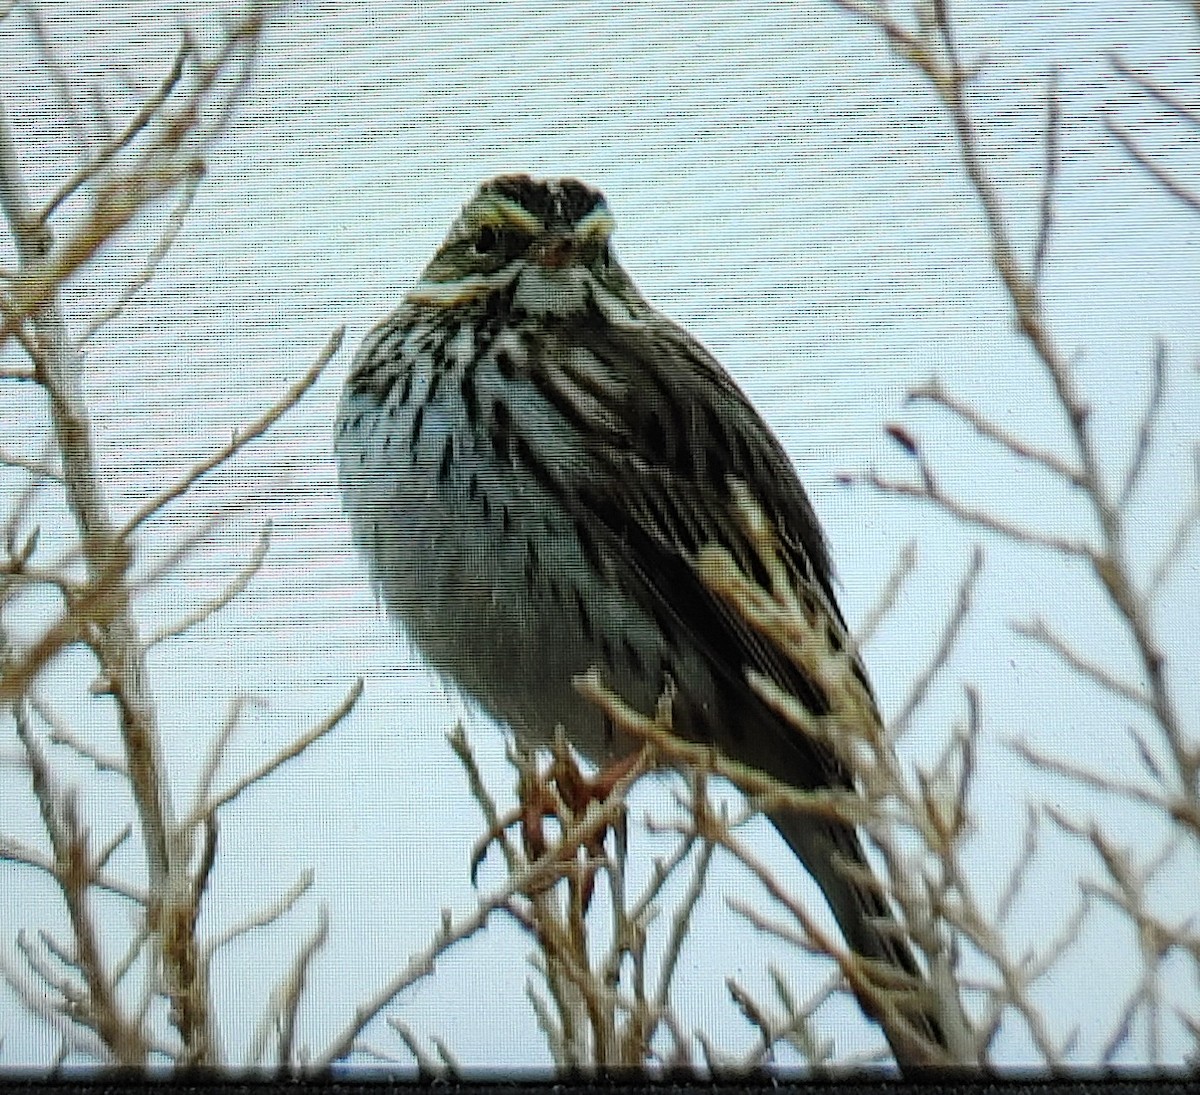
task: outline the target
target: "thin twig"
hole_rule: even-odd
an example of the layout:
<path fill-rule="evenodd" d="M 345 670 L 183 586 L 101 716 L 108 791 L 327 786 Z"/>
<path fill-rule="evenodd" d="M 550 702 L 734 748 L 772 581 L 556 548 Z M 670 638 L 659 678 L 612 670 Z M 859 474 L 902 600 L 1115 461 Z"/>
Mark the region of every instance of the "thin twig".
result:
<path fill-rule="evenodd" d="M 1137 440 L 1118 499 L 1118 506 L 1123 509 L 1128 505 L 1139 482 L 1154 435 L 1154 431 L 1161 413 L 1166 385 L 1166 349 L 1161 339 L 1156 341 L 1152 367 L 1151 391 L 1146 408 L 1140 419 Z"/>
<path fill-rule="evenodd" d="M 288 1070 L 295 1067 L 295 1032 L 300 1003 L 303 997 L 312 961 L 324 946 L 328 938 L 329 918 L 327 909 L 323 904 L 319 910 L 317 927 L 297 953 L 287 976 L 280 988 L 281 1005 L 276 1060 L 280 1070 Z"/>
<path fill-rule="evenodd" d="M 121 132 L 102 146 L 88 163 L 81 167 L 63 183 L 53 197 L 39 212 L 38 219 L 45 223 L 58 207 L 78 189 L 91 180 L 155 118 L 164 103 L 181 78 L 186 64 L 195 49 L 186 31 L 170 67 L 156 91 L 146 98 Z"/>
<path fill-rule="evenodd" d="M 1014 908 L 1016 900 L 1021 894 L 1037 846 L 1040 815 L 1032 806 L 1026 806 L 1026 822 L 1021 852 L 1014 864 L 996 905 L 995 922 L 997 929 L 1003 926 Z"/>
<path fill-rule="evenodd" d="M 673 917 L 654 997 L 654 1012 L 660 1015 L 666 1011 L 673 979 L 685 939 L 692 920 L 693 912 L 705 888 L 715 846 L 711 840 L 701 836 L 697 833 L 699 851 L 688 888 Z M 707 809 L 707 805 L 701 801 L 694 800 L 696 809 L 701 810 Z M 652 1034 L 646 1041 L 652 1040 Z"/>
<path fill-rule="evenodd" d="M 22 382 L 34 381 L 37 377 L 36 370 L 28 366 L 2 366 L 0 370 L 0 381 L 11 380 Z M 5 462 L 16 463 L 16 457 Z"/>
<path fill-rule="evenodd" d="M 1015 633 L 1028 637 L 1051 651 L 1073 669 L 1110 692 L 1144 709 L 1153 709 L 1152 698 L 1140 687 L 1120 678 L 1105 668 L 1085 658 L 1072 648 L 1067 640 L 1056 634 L 1040 616 L 1032 620 L 1012 622 L 1010 626 Z"/>
<path fill-rule="evenodd" d="M 264 433 L 301 399 L 317 380 L 330 359 L 340 346 L 345 328 L 340 327 L 333 332 L 309 369 L 262 415 L 249 425 L 235 432 L 228 443 L 208 458 L 194 465 L 187 473 L 168 488 L 139 508 L 117 531 L 117 539 L 124 539 L 169 503 L 185 493 L 206 474 L 225 463 L 240 449 Z"/>
<path fill-rule="evenodd" d="M 519 853 L 506 832 L 507 823 L 502 824 L 495 802 L 483 779 L 462 723 L 457 723 L 447 735 L 452 749 L 465 769 L 471 795 L 483 813 L 486 827 L 484 839 L 474 848 L 470 861 L 470 876 L 472 884 L 476 883 L 479 869 L 491 846 L 496 843 L 500 848 L 509 871 L 513 871 L 519 860 Z"/>
<path fill-rule="evenodd" d="M 47 740 L 53 744 L 67 746 L 79 756 L 93 764 L 98 772 L 106 772 L 122 776 L 127 775 L 124 759 L 103 754 L 94 746 L 77 736 L 66 722 L 57 715 L 41 697 L 34 695 L 29 698 L 30 706 L 49 729 Z"/>
<path fill-rule="evenodd" d="M 874 489 L 890 494 L 908 497 L 932 503 L 963 524 L 997 534 L 1012 541 L 1038 547 L 1070 557 L 1088 559 L 1093 558 L 1092 549 L 1085 542 L 1057 536 L 1010 522 L 988 511 L 971 507 L 945 494 L 935 482 L 913 483 L 886 479 L 874 472 L 869 472 L 862 480 Z"/>
<path fill-rule="evenodd" d="M 240 721 L 242 713 L 249 706 L 266 707 L 265 701 L 256 696 L 240 695 L 231 700 L 222 728 L 211 740 L 193 799 L 193 804 L 190 812 L 192 817 L 202 817 L 206 811 L 203 805 L 209 801 L 213 782 L 217 774 L 229 741 Z"/>
<path fill-rule="evenodd" d="M 947 662 L 956 640 L 969 613 L 975 586 L 983 567 L 984 555 L 978 544 L 972 551 L 971 561 L 963 578 L 959 583 L 955 604 L 943 628 L 937 648 L 918 677 L 911 686 L 903 706 L 891 723 L 890 732 L 893 737 L 899 737 L 905 732 L 913 715 L 923 702 L 934 679 Z"/>
<path fill-rule="evenodd" d="M 33 790 L 54 855 L 55 866 L 52 875 L 57 882 L 69 916 L 75 943 L 75 964 L 86 984 L 86 997 L 81 997 L 77 1020 L 94 1029 L 119 1065 L 136 1067 L 144 1064 L 147 1048 L 140 1029 L 125 1020 L 109 976 L 104 969 L 94 921 L 88 904 L 88 891 L 92 881 L 92 867 L 87 835 L 79 823 L 72 794 L 60 795 L 55 786 L 48 766 L 24 715 L 21 704 L 14 708 L 17 736 L 25 751 Z"/>
<path fill-rule="evenodd" d="M 60 473 L 43 462 L 29 459 L 0 449 L 0 465 L 4 465 L 22 469 L 37 477 L 62 482 L 62 477 Z M 32 379 L 33 375 L 31 370 L 28 378 Z"/>
<path fill-rule="evenodd" d="M 1042 192 L 1039 207 L 1039 223 L 1032 268 L 1032 276 L 1035 286 L 1040 287 L 1045 271 L 1054 216 L 1054 198 L 1061 162 L 1061 107 L 1058 94 L 1059 73 L 1056 67 L 1049 76 L 1046 97 L 1046 129 Z"/>
<path fill-rule="evenodd" d="M 1164 583 L 1174 567 L 1182 558 L 1189 539 L 1200 524 L 1200 445 L 1193 447 L 1192 456 L 1193 473 L 1191 498 L 1188 506 L 1179 516 L 1167 546 L 1162 553 L 1146 588 L 1146 602 L 1153 602 L 1161 592 Z"/>
<path fill-rule="evenodd" d="M 86 142 L 86 131 L 81 110 L 77 104 L 70 75 L 50 40 L 42 13 L 34 3 L 24 3 L 24 14 L 29 26 L 34 46 L 39 56 L 42 70 L 48 75 L 57 95 L 61 116 L 67 124 L 64 128 L 69 128 L 80 145 Z"/>
<path fill-rule="evenodd" d="M 289 913 L 314 884 L 315 875 L 312 869 L 305 869 L 291 887 L 268 905 L 231 926 L 205 944 L 206 961 L 232 942 L 254 931 L 278 921 Z"/>
<path fill-rule="evenodd" d="M 416 1063 L 418 1079 L 427 1082 L 431 1080 L 448 1078 L 448 1070 L 444 1060 L 437 1060 L 426 1053 L 416 1036 L 409 1027 L 396 1016 L 387 1016 L 386 1022 L 403 1042 Z"/>
<path fill-rule="evenodd" d="M 1122 146 L 1125 151 L 1153 180 L 1159 188 L 1181 203 L 1193 212 L 1200 213 L 1200 194 L 1179 181 L 1170 173 L 1160 166 L 1141 148 L 1136 138 L 1123 126 L 1104 113 L 1102 120 L 1105 130 Z"/>
<path fill-rule="evenodd" d="M 361 697 L 364 685 L 360 677 L 337 707 L 256 769 L 241 778 L 228 788 L 194 807 L 182 825 L 183 830 L 202 822 L 203 818 L 214 814 L 256 784 L 302 753 L 311 745 L 334 729 L 350 712 Z"/>
<path fill-rule="evenodd" d="M 997 443 L 1013 455 L 1041 466 L 1074 487 L 1084 486 L 1083 472 L 1053 452 L 1027 443 L 982 414 L 973 406 L 948 392 L 936 378 L 935 379 L 911 389 L 907 398 L 911 401 L 924 400 L 941 406 L 955 415 L 979 434 Z"/>
<path fill-rule="evenodd" d="M 854 636 L 854 644 L 860 650 L 868 644 L 882 622 L 894 607 L 903 586 L 915 569 L 917 562 L 917 550 L 915 541 L 910 540 L 901 551 L 883 589 L 857 629 Z"/>
<path fill-rule="evenodd" d="M 1023 741 L 1012 740 L 1007 743 L 1011 749 L 1036 768 L 1053 772 L 1099 791 L 1104 791 L 1129 800 L 1159 809 L 1169 809 L 1160 792 L 1149 790 L 1144 785 L 1118 780 L 1105 772 L 1090 770 L 1079 765 L 1042 753 Z"/>
<path fill-rule="evenodd" d="M 1136 84 L 1169 110 L 1200 129 L 1200 111 L 1185 104 L 1179 99 L 1130 66 L 1120 55 L 1114 53 L 1109 55 L 1108 60 L 1118 72 Z"/>
<path fill-rule="evenodd" d="M 182 194 L 170 214 L 158 241 L 148 254 L 141 269 L 123 288 L 111 305 L 96 314 L 81 331 L 77 340 L 78 345 L 84 346 L 107 324 L 120 315 L 126 306 L 153 277 L 162 261 L 175 242 L 191 209 L 201 181 L 199 176 L 184 179 L 182 186 Z"/>
<path fill-rule="evenodd" d="M 197 608 L 176 621 L 163 627 L 147 636 L 145 643 L 148 649 L 168 639 L 178 637 L 207 620 L 229 604 L 243 592 L 261 568 L 270 545 L 271 524 L 268 520 L 260 532 L 258 541 L 249 559 L 232 577 L 221 592 L 204 602 Z"/>

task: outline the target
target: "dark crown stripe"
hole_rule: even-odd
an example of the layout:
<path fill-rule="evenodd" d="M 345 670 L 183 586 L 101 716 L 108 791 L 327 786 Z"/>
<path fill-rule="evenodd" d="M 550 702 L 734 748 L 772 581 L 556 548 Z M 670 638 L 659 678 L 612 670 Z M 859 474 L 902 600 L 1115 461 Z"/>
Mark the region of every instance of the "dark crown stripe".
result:
<path fill-rule="evenodd" d="M 604 202 L 603 194 L 574 179 L 566 179 L 545 181 L 534 179 L 527 175 L 499 176 L 484 187 L 519 205 L 547 227 L 574 225 Z"/>

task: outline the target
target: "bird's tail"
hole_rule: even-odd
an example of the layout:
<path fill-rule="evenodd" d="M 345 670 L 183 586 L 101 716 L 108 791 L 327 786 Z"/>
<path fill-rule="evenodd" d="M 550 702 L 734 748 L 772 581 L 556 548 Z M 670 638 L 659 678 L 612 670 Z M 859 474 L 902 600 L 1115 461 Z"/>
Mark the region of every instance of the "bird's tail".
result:
<path fill-rule="evenodd" d="M 820 887 L 852 953 L 879 965 L 873 977 L 867 965 L 865 979 L 851 978 L 852 987 L 865 1014 L 879 1022 L 901 1070 L 948 1064 L 947 1042 L 937 998 L 884 894 L 873 881 L 861 841 L 852 826 L 817 819 L 789 811 L 774 811 L 768 816 Z"/>

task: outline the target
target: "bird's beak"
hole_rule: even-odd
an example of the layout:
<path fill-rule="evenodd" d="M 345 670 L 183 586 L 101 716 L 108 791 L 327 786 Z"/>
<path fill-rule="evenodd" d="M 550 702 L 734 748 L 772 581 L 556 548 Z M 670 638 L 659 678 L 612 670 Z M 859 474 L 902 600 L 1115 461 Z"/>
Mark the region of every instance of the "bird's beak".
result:
<path fill-rule="evenodd" d="M 576 241 L 574 235 L 568 232 L 551 232 L 534 244 L 531 257 L 534 261 L 545 268 L 553 270 L 561 269 L 570 263 L 576 250 Z"/>

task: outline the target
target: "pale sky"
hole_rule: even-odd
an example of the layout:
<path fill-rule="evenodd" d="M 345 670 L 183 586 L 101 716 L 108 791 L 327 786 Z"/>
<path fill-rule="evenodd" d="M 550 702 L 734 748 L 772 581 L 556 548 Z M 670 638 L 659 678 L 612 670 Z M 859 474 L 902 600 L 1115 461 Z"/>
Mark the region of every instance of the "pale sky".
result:
<path fill-rule="evenodd" d="M 283 424 L 186 499 L 146 542 L 147 558 L 258 479 L 259 500 L 166 591 L 140 605 L 147 629 L 172 620 L 247 557 L 262 519 L 274 520 L 274 543 L 262 574 L 225 613 L 150 657 L 169 766 L 181 801 L 231 698 L 246 691 L 268 702 L 230 746 L 227 775 L 249 769 L 364 676 L 367 691 L 351 719 L 304 757 L 221 815 L 223 847 L 201 929 L 216 934 L 314 868 L 314 893 L 283 923 L 240 941 L 212 971 L 226 1058 L 241 1061 L 269 992 L 325 903 L 332 921 L 299 1035 L 315 1052 L 437 927 L 442 908 L 472 908 L 466 860 L 483 826 L 443 732 L 463 718 L 497 792 L 508 793 L 502 733 L 430 675 L 375 605 L 340 511 L 330 442 L 334 406 L 357 341 L 409 288 L 474 185 L 501 170 L 578 176 L 606 191 L 622 262 L 648 298 L 698 336 L 734 375 L 787 446 L 827 530 L 849 619 L 862 620 L 907 540 L 917 541 L 919 570 L 865 656 L 886 714 L 895 711 L 930 651 L 977 539 L 988 559 L 961 643 L 905 747 L 913 760 L 931 757 L 963 711 L 962 684 L 979 686 L 986 727 L 977 782 L 978 831 L 965 859 L 982 896 L 994 898 L 1018 849 L 1026 802 L 1054 804 L 1082 821 L 1099 816 L 1137 852 L 1155 838 L 1149 818 L 1032 771 L 1003 744 L 1018 736 L 1056 754 L 1144 781 L 1125 728 L 1138 717 L 1096 696 L 1008 624 L 1040 613 L 1106 665 L 1132 672 L 1132 654 L 1109 610 L 1076 567 L 958 527 L 928 509 L 836 483 L 840 471 L 912 471 L 882 427 L 896 420 L 922 439 L 948 488 L 1028 524 L 1082 537 L 1091 531 L 1081 501 L 978 442 L 943 412 L 903 406 L 906 389 L 934 375 L 1028 441 L 1068 451 L 1048 381 L 1015 331 L 946 120 L 929 91 L 868 31 L 826 3 L 591 3 L 479 3 L 296 5 L 267 34 L 256 77 L 229 133 L 217 148 L 187 225 L 156 279 L 89 349 L 85 379 L 112 504 L 124 511 L 221 444 L 301 374 L 337 325 L 347 340 L 315 389 Z M 1178 367 L 1127 552 L 1137 560 L 1161 550 L 1187 489 L 1200 406 L 1194 364 L 1200 351 L 1200 218 L 1159 192 L 1103 131 L 1102 111 L 1137 131 L 1179 176 L 1200 187 L 1200 144 L 1111 69 L 1111 50 L 1185 97 L 1195 86 L 1198 26 L 1185 3 L 957 4 L 963 56 L 988 59 L 974 91 L 992 169 L 1028 255 L 1039 195 L 1045 73 L 1059 66 L 1063 117 L 1061 190 L 1045 288 L 1055 337 L 1077 366 L 1111 470 L 1128 457 L 1157 338 Z M 440 1036 L 473 1068 L 545 1066 L 547 1057 L 524 994 L 528 941 L 500 923 L 459 950 L 392 1008 L 420 1037 Z M 800 994 L 826 976 L 821 965 L 758 937 L 717 900 L 741 876 L 720 868 L 682 964 L 681 1016 L 732 1052 L 749 1050 L 755 1037 L 727 1002 L 723 978 L 732 973 L 765 998 L 774 961 Z M 82 93 L 93 79 L 127 111 L 126 85 L 153 87 L 174 49 L 173 25 L 196 22 L 212 4 L 45 4 L 47 30 Z M 1127 924 L 1099 911 L 1054 976 L 1033 990 L 1055 1035 L 1080 1030 L 1070 1061 L 1091 1062 L 1111 1030 L 1119 990 L 1139 969 Z M 0 38 L 0 85 L 32 191 L 46 196 L 71 167 L 72 144 L 16 13 Z M 1200 609 L 1200 546 L 1193 543 L 1155 617 L 1185 726 L 1200 727 L 1194 628 Z M 1009 929 L 1016 950 L 1061 931 L 1078 874 L 1097 871 L 1078 843 L 1054 834 Z M 7 866 L 0 873 L 0 957 L 16 962 L 15 936 L 64 920 L 45 882 Z M 43 678 L 43 693 L 115 751 L 112 726 L 86 697 L 84 662 L 70 657 Z M 45 1064 L 56 1044 L 0 987 L 0 1066 Z M 145 255 L 136 239 L 81 276 L 65 296 L 69 315 L 86 316 Z M 0 765 L 4 832 L 38 838 L 25 773 Z M 5 441 L 37 451 L 37 405 L 0 385 Z M 848 1004 L 826 1022 L 840 1055 L 876 1046 L 877 1035 Z M 1194 912 L 1195 849 L 1179 856 L 1179 892 L 1154 892 L 1165 918 Z M 127 807 L 110 785 L 80 768 L 99 829 Z M 817 906 L 815 891 L 766 825 L 754 843 Z M 996 1041 L 997 1064 L 1033 1062 L 1027 1033 L 1012 1021 Z M 1195 980 L 1177 966 L 1166 982 L 1173 1001 L 1197 1016 Z M 638 788 L 633 812 L 667 809 L 668 780 Z M 398 1040 L 377 1022 L 367 1040 L 405 1057 Z M 1163 1057 L 1177 1064 L 1189 1042 L 1169 1028 Z M 7 626 L 37 634 L 38 604 Z M 1146 1041 L 1133 1041 L 1121 1061 L 1143 1062 Z M 97 906 L 127 931 L 124 908 Z M 12 725 L 0 722 L 0 749 L 10 753 Z"/>

